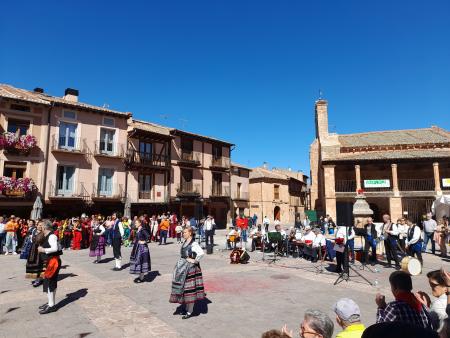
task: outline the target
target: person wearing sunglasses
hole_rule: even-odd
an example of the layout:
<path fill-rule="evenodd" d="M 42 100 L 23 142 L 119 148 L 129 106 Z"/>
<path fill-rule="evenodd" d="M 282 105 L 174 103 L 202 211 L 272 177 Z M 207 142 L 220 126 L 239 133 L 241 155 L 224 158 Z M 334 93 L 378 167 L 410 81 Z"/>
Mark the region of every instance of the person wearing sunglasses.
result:
<path fill-rule="evenodd" d="M 328 315 L 323 312 L 319 310 L 309 309 L 305 311 L 304 318 L 300 326 L 299 331 L 299 338 L 331 338 L 333 334 L 334 329 L 334 325 Z M 293 331 L 288 329 L 286 324 L 282 329 L 282 332 L 289 337 L 293 338 Z"/>
<path fill-rule="evenodd" d="M 440 270 L 435 270 L 427 273 L 427 275 L 430 287 L 431 287 L 432 295 L 435 298 L 432 302 L 430 298 L 425 292 L 419 292 L 415 295 L 421 303 L 429 309 L 430 316 L 432 319 L 434 329 L 435 328 L 443 329 L 442 328 L 445 319 L 448 317 L 446 311 L 447 302 L 448 288 L 442 274 Z"/>

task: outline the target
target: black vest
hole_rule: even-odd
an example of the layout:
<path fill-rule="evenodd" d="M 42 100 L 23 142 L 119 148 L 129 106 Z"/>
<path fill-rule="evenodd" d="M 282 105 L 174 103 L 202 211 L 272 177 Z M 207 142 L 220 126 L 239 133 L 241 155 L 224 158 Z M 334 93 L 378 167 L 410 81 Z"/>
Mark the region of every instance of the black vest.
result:
<path fill-rule="evenodd" d="M 53 233 L 49 233 L 46 237 L 45 235 L 44 241 L 42 245 L 42 247 L 46 249 L 51 247 L 48 240 L 49 238 Z M 47 257 L 58 256 L 62 254 L 62 252 L 58 251 L 52 253 L 46 254 Z"/>
<path fill-rule="evenodd" d="M 184 243 L 182 246 L 180 250 L 181 256 L 181 258 L 196 258 L 192 256 L 196 254 L 192 252 L 192 244 L 194 240 L 193 238 L 190 243 L 188 245 L 184 246 Z"/>

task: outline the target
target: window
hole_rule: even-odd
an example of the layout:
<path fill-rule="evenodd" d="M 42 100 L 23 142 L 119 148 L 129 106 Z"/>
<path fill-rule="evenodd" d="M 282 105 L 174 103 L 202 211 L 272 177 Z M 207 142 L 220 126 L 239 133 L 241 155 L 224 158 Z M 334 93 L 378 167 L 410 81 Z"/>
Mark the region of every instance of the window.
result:
<path fill-rule="evenodd" d="M 152 143 L 142 142 L 140 142 L 139 145 L 139 152 L 142 154 L 151 155 L 152 153 Z"/>
<path fill-rule="evenodd" d="M 222 174 L 220 173 L 213 173 L 212 191 L 213 195 L 221 195 L 222 185 Z"/>
<path fill-rule="evenodd" d="M 115 131 L 110 129 L 106 129 L 102 128 L 100 132 L 100 144 L 99 152 L 103 154 L 108 154 L 112 155 L 114 151 L 114 139 Z"/>
<path fill-rule="evenodd" d="M 20 135 L 26 135 L 28 131 L 30 123 L 28 122 L 30 121 L 19 120 L 9 119 L 8 122 L 8 126 L 7 131 L 15 134 L 17 133 Z"/>
<path fill-rule="evenodd" d="M 77 124 L 70 123 L 64 122 L 60 122 L 59 129 L 59 139 L 58 144 L 59 148 L 64 149 L 75 149 L 76 145 Z"/>
<path fill-rule="evenodd" d="M 58 166 L 57 169 L 57 189 L 58 195 L 68 195 L 73 194 L 74 188 L 74 179 L 75 167 L 73 166 Z"/>
<path fill-rule="evenodd" d="M 19 178 L 23 178 L 26 170 L 26 163 L 20 162 L 5 162 L 4 166 L 3 175 L 3 176 L 10 177 L 17 179 Z"/>
<path fill-rule="evenodd" d="M 183 169 L 181 171 L 181 191 L 187 192 L 191 192 L 193 189 L 193 170 Z"/>
<path fill-rule="evenodd" d="M 220 159 L 222 156 L 222 146 L 218 145 L 213 145 L 212 152 L 213 150 L 213 159 Z"/>
<path fill-rule="evenodd" d="M 281 186 L 277 185 L 274 185 L 274 198 L 275 200 L 279 200 L 280 198 L 279 191 L 279 187 Z"/>
<path fill-rule="evenodd" d="M 236 198 L 240 198 L 241 196 L 241 183 L 237 183 L 236 196 Z"/>
<path fill-rule="evenodd" d="M 72 111 L 64 111 L 63 113 L 63 117 L 68 119 L 72 119 L 75 120 L 76 118 L 76 113 Z"/>
<path fill-rule="evenodd" d="M 193 151 L 193 140 L 188 138 L 182 138 L 181 143 L 181 147 L 183 152 L 190 153 Z"/>
<path fill-rule="evenodd" d="M 139 198 L 142 199 L 151 199 L 152 180 L 152 176 L 147 174 L 140 174 L 139 177 Z"/>
<path fill-rule="evenodd" d="M 115 123 L 114 119 L 109 117 L 104 117 L 103 120 L 103 125 L 111 127 L 114 127 Z"/>
<path fill-rule="evenodd" d="M 112 195 L 113 187 L 113 182 L 114 170 L 112 169 L 104 168 L 100 168 L 99 170 L 98 183 L 98 191 L 99 195 L 106 196 L 110 196 Z"/>

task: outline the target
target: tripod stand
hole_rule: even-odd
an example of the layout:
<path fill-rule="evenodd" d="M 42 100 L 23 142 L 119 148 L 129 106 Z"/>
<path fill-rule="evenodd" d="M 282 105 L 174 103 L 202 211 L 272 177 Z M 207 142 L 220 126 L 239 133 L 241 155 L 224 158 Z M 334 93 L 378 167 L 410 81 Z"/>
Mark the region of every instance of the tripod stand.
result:
<path fill-rule="evenodd" d="M 341 282 L 344 281 L 348 282 L 350 279 L 350 270 L 354 272 L 356 275 L 360 277 L 370 285 L 372 285 L 372 283 L 358 271 L 354 268 L 350 266 L 348 258 L 348 231 L 349 226 L 344 226 L 345 228 L 345 244 L 343 254 L 343 269 L 336 280 L 333 285 L 336 285 Z"/>

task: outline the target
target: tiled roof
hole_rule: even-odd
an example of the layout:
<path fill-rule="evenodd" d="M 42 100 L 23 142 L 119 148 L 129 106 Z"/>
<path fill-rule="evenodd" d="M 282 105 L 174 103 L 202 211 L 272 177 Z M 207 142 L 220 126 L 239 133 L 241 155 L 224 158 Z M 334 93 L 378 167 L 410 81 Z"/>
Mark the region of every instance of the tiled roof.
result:
<path fill-rule="evenodd" d="M 250 179 L 263 178 L 279 179 L 284 180 L 288 180 L 289 178 L 287 175 L 281 174 L 262 167 L 256 167 L 258 168 L 253 168 L 251 172 L 250 173 Z"/>
<path fill-rule="evenodd" d="M 203 140 L 210 141 L 220 143 L 230 146 L 235 146 L 232 143 L 222 140 L 208 136 L 197 134 L 178 129 L 172 129 L 171 132 L 174 135 L 180 134 L 183 135 L 192 136 L 190 137 L 205 139 Z"/>
<path fill-rule="evenodd" d="M 328 159 L 328 161 L 344 161 L 367 160 L 382 160 L 405 159 L 422 159 L 433 158 L 446 158 L 450 159 L 450 149 L 411 149 L 409 150 L 385 151 L 357 152 L 359 153 L 341 153 L 336 157 Z"/>
<path fill-rule="evenodd" d="M 152 123 L 133 119 L 130 125 L 131 128 L 146 131 L 153 133 L 162 134 L 166 136 L 171 136 L 170 131 L 171 133 L 172 128 L 162 126 Z"/>
<path fill-rule="evenodd" d="M 235 162 L 231 162 L 231 166 L 233 167 L 246 169 L 251 171 L 252 169 L 243 165 L 239 164 Z"/>
<path fill-rule="evenodd" d="M 75 102 L 67 100 L 61 97 L 52 96 L 45 93 L 40 93 L 18 88 L 5 84 L 0 84 L 0 97 L 3 97 L 41 104 L 50 105 L 53 101 L 53 103 L 66 106 L 75 108 L 88 109 L 97 111 L 121 116 L 125 118 L 129 117 L 130 113 L 121 112 L 113 110 L 103 107 L 92 105 L 86 103 L 80 102 Z"/>
<path fill-rule="evenodd" d="M 341 147 L 357 147 L 372 146 L 403 145 L 422 144 L 445 143 L 450 143 L 450 132 L 436 127 L 429 128 L 406 130 L 385 131 L 361 133 L 355 134 L 339 135 L 338 137 Z"/>

